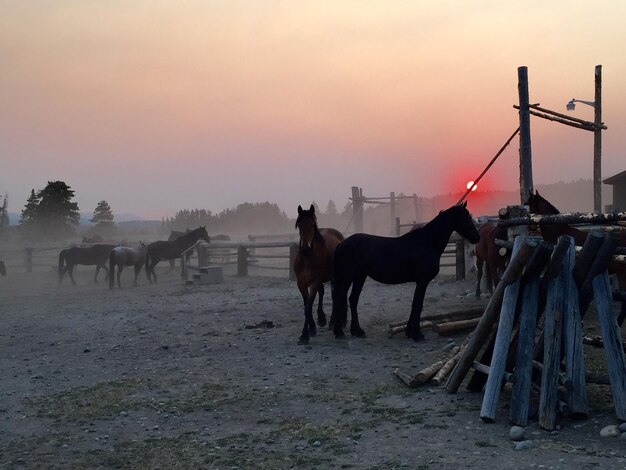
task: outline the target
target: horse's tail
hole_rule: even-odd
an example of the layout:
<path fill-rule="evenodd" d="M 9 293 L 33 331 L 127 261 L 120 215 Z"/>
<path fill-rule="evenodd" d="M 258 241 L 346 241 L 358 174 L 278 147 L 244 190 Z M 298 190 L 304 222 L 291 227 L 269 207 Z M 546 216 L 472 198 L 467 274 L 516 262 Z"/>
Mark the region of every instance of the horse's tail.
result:
<path fill-rule="evenodd" d="M 110 251 L 109 258 L 109 285 L 110 289 L 114 289 L 115 271 L 115 251 L 114 249 Z"/>
<path fill-rule="evenodd" d="M 61 284 L 64 273 L 64 269 L 65 257 L 67 250 L 61 250 L 59 254 L 58 270 L 59 280 L 59 284 Z"/>

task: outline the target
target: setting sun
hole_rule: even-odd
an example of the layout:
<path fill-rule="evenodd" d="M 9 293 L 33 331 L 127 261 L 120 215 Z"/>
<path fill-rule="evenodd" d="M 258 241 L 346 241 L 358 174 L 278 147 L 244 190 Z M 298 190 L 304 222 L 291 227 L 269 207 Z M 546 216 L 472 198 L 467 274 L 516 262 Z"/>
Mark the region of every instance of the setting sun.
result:
<path fill-rule="evenodd" d="M 466 186 L 467 190 L 468 189 L 472 188 L 472 191 L 476 191 L 477 187 L 477 185 L 474 185 L 474 181 L 469 181 Z M 473 189 L 472 187 L 473 185 Z"/>

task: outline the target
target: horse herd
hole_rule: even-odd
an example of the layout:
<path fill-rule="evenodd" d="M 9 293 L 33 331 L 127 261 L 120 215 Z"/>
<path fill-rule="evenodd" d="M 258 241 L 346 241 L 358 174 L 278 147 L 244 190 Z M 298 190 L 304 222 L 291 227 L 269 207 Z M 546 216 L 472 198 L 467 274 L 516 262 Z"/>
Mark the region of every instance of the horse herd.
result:
<path fill-rule="evenodd" d="M 115 271 L 117 266 L 117 285 L 121 288 L 120 276 L 124 266 L 133 266 L 135 272 L 134 285 L 137 285 L 137 281 L 141 268 L 145 266 L 146 274 L 149 282 L 158 281 L 154 268 L 158 262 L 164 259 L 173 260 L 180 257 L 182 253 L 190 248 L 199 240 L 210 241 L 206 228 L 202 226 L 197 229 L 185 232 L 167 241 L 157 241 L 147 245 L 141 242 L 135 247 L 98 244 L 88 247 L 73 247 L 61 251 L 59 255 L 58 275 L 60 285 L 66 272 L 74 285 L 76 283 L 73 276 L 74 265 L 96 265 L 94 283 L 97 279 L 100 269 L 104 269 L 107 275 L 110 289 L 114 289 Z"/>
<path fill-rule="evenodd" d="M 432 220 L 421 228 L 415 228 L 400 237 L 385 237 L 359 233 L 346 238 L 334 228 L 318 228 L 314 205 L 307 210 L 299 206 L 295 226 L 299 232 L 299 245 L 293 268 L 304 305 L 304 323 L 298 344 L 308 344 L 311 336 L 316 334 L 317 326 L 323 327 L 328 323 L 323 309 L 324 283 L 331 282 L 332 310 L 329 324 L 336 338 L 344 338 L 348 306 L 351 312 L 350 333 L 356 337 L 365 337 L 365 332 L 360 326 L 357 307 L 361 292 L 368 277 L 385 284 L 416 283 L 405 335 L 416 341 L 424 339 L 420 329 L 420 318 L 427 286 L 438 275 L 440 259 L 451 235 L 455 231 L 475 245 L 477 276 L 476 296 L 480 298 L 480 285 L 483 273 L 483 261 L 487 264 L 487 287 L 490 292 L 496 287 L 510 254 L 503 252 L 496 244 L 496 239 L 506 239 L 506 230 L 489 221 L 477 228 L 465 202 L 442 211 Z M 124 266 L 135 266 L 135 283 L 143 265 L 150 283 L 158 279 L 153 269 L 161 259 L 174 260 L 201 239 L 210 242 L 205 226 L 194 230 L 172 234 L 169 240 L 131 247 L 99 244 L 89 247 L 75 247 L 62 251 L 59 256 L 59 284 L 66 272 L 74 284 L 73 269 L 76 264 L 96 265 L 95 282 L 101 267 L 107 272 L 110 288 L 114 289 L 114 269 L 117 265 L 117 281 L 120 288 L 120 275 Z M 577 244 L 582 244 L 587 234 L 565 224 L 541 226 L 542 236 L 552 244 L 562 234 L 574 236 Z M 559 211 L 537 193 L 531 195 L 527 202 L 531 213 L 553 214 Z M 313 316 L 313 305 L 318 294 L 317 325 Z M 619 245 L 626 246 L 626 237 L 621 237 Z"/>

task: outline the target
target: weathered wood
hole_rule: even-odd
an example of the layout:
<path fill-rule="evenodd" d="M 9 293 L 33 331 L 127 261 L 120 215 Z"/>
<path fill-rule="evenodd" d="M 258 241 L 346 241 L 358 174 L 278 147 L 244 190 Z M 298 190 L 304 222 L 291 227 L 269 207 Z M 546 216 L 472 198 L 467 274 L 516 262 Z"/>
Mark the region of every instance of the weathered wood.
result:
<path fill-rule="evenodd" d="M 237 272 L 237 276 L 242 277 L 248 276 L 248 249 L 241 245 L 238 248 Z"/>
<path fill-rule="evenodd" d="M 394 374 L 397 376 L 406 384 L 411 388 L 415 388 L 419 385 L 422 385 L 426 383 L 431 380 L 440 369 L 444 366 L 446 361 L 439 361 L 427 367 L 418 372 L 415 376 L 412 377 L 407 374 L 402 372 L 398 368 L 394 369 Z"/>
<path fill-rule="evenodd" d="M 473 372 L 466 386 L 467 390 L 478 393 L 483 390 L 488 377 L 489 376 L 478 369 L 473 368 Z M 481 364 L 490 364 L 492 359 L 497 329 L 497 323 L 493 325 L 492 330 L 488 336 L 489 339 L 485 341 L 487 344 L 480 358 L 477 362 Z"/>
<path fill-rule="evenodd" d="M 389 331 L 388 332 L 388 337 L 392 337 L 398 334 L 406 331 L 406 323 L 403 323 L 396 326 L 390 327 Z M 425 328 L 433 328 L 435 325 L 432 321 L 428 320 L 424 321 L 420 321 L 420 329 L 422 330 Z"/>
<path fill-rule="evenodd" d="M 533 189 L 532 166 L 532 148 L 531 143 L 529 99 L 528 70 L 526 66 L 520 66 L 518 69 L 518 81 L 520 142 L 519 153 L 520 183 L 520 199 L 522 204 L 527 201 Z"/>
<path fill-rule="evenodd" d="M 544 330 L 544 354 L 539 407 L 539 424 L 543 429 L 552 430 L 556 427 L 558 393 L 559 366 L 561 355 L 561 342 L 562 318 L 565 300 L 561 275 L 549 281 Z M 559 246 L 564 238 L 559 236 Z"/>
<path fill-rule="evenodd" d="M 584 344 L 589 345 L 595 347 L 603 348 L 604 346 L 604 341 L 603 341 L 601 336 L 597 336 L 591 337 L 587 336 L 583 336 L 582 340 Z M 626 354 L 626 344 L 624 344 L 624 351 Z"/>
<path fill-rule="evenodd" d="M 474 318 L 472 319 L 446 322 L 433 325 L 433 330 L 438 333 L 439 336 L 446 336 L 454 334 L 458 332 L 470 329 L 475 327 L 479 322 L 481 318 Z"/>
<path fill-rule="evenodd" d="M 497 225 L 505 227 L 537 224 L 537 225 L 574 224 L 598 224 L 596 225 L 608 224 L 626 220 L 626 212 L 618 212 L 608 214 L 586 213 L 564 213 L 543 215 L 539 214 L 532 214 L 522 217 L 514 217 L 507 219 L 500 220 Z"/>
<path fill-rule="evenodd" d="M 602 244 L 605 235 L 603 233 L 594 230 L 589 233 L 579 253 L 572 274 L 577 287 L 580 291 L 598 250 Z"/>
<path fill-rule="evenodd" d="M 587 126 L 594 127 L 595 125 L 593 122 L 587 121 L 564 114 L 556 112 L 540 106 L 536 104 L 530 104 L 529 107 L 534 110 L 545 113 L 554 115 L 555 116 L 575 122 L 586 125 Z M 607 129 L 607 126 L 601 124 L 601 129 Z"/>
<path fill-rule="evenodd" d="M 617 418 L 622 421 L 626 421 L 626 363 L 620 331 L 612 311 L 612 298 L 607 271 L 593 278 L 593 290 L 597 313 L 601 331 L 604 342 L 604 349 Z"/>
<path fill-rule="evenodd" d="M 497 404 L 500 392 L 507 359 L 510 340 L 515 316 L 515 312 L 520 290 L 520 279 L 507 286 L 505 289 L 495 342 L 493 356 L 490 366 L 490 370 L 485 389 L 480 415 L 480 419 L 487 422 L 493 422 L 495 419 Z"/>
<path fill-rule="evenodd" d="M 530 397 L 532 386 L 532 356 L 534 344 L 534 336 L 536 324 L 536 313 L 540 281 L 538 277 L 525 284 L 523 291 L 522 302 L 520 317 L 520 325 L 517 340 L 517 347 L 515 373 L 515 382 L 513 386 L 511 404 L 511 411 L 510 416 L 513 423 L 520 426 L 526 426 L 528 419 L 528 413 L 530 402 Z"/>
<path fill-rule="evenodd" d="M 420 316 L 422 321 L 430 321 L 433 323 L 442 323 L 448 321 L 453 321 L 464 320 L 481 316 L 483 314 L 485 307 L 472 307 L 472 308 L 457 310 L 441 313 L 433 313 Z M 389 323 L 389 329 L 402 326 L 406 326 L 406 321 L 401 322 Z"/>
<path fill-rule="evenodd" d="M 606 234 L 600 247 L 596 253 L 596 255 L 579 290 L 579 304 L 581 317 L 582 319 L 585 315 L 593 296 L 592 282 L 595 277 L 607 270 L 608 265 L 612 255 L 617 245 L 617 238 Z"/>
<path fill-rule="evenodd" d="M 602 66 L 598 64 L 595 68 L 595 97 L 593 105 L 594 109 L 594 147 L 593 170 L 594 211 L 599 212 L 602 210 L 602 201 L 601 188 L 602 184 L 601 175 L 602 132 L 603 127 L 602 118 Z"/>
<path fill-rule="evenodd" d="M 573 237 L 565 236 L 569 244 L 568 251 L 563 259 L 562 282 L 562 289 L 566 295 L 563 322 L 563 350 L 565 366 L 565 377 L 571 385 L 568 389 L 567 401 L 571 416 L 575 418 L 586 418 L 588 414 L 588 405 L 587 401 L 582 336 L 582 324 L 578 301 L 578 291 L 572 273 L 575 262 L 575 242 Z"/>
<path fill-rule="evenodd" d="M 516 281 L 520 276 L 523 268 L 537 245 L 537 241 L 522 236 L 516 238 L 512 256 L 500 282 L 494 292 L 481 318 L 481 320 L 474 330 L 472 337 L 451 374 L 446 387 L 447 393 L 456 393 L 476 356 L 484 343 L 499 315 L 500 308 L 506 287 Z"/>
<path fill-rule="evenodd" d="M 435 385 L 439 385 L 444 382 L 446 378 L 449 374 L 456 363 L 461 353 L 461 347 L 457 347 L 453 348 L 451 352 L 452 356 L 445 363 L 442 367 L 436 374 L 431 381 L 431 384 Z"/>
<path fill-rule="evenodd" d="M 484 364 L 474 361 L 471 367 L 476 371 L 480 372 L 486 376 L 488 376 L 490 372 L 490 367 Z M 515 383 L 515 376 L 510 373 L 505 371 L 503 375 L 504 381 L 508 383 Z"/>

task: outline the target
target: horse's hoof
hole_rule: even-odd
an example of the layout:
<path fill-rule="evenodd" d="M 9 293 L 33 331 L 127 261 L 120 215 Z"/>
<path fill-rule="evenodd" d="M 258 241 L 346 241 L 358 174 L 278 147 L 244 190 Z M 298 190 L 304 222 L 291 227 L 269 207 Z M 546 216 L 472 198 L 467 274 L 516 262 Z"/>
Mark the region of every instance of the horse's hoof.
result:
<path fill-rule="evenodd" d="M 345 339 L 346 337 L 343 331 L 339 331 L 341 332 L 335 332 L 335 338 L 338 339 Z"/>
<path fill-rule="evenodd" d="M 316 336 L 317 332 L 315 328 L 309 328 L 309 336 Z"/>
<path fill-rule="evenodd" d="M 351 335 L 355 337 L 361 338 L 365 338 L 366 337 L 366 333 L 360 328 L 359 328 L 352 331 L 351 329 Z"/>
<path fill-rule="evenodd" d="M 424 335 L 421 333 L 417 333 L 413 335 L 411 335 L 411 337 L 412 339 L 417 342 L 422 341 L 426 340 L 425 339 Z"/>
<path fill-rule="evenodd" d="M 307 337 L 300 337 L 297 343 L 299 345 L 308 345 L 309 343 L 309 338 Z"/>
<path fill-rule="evenodd" d="M 325 317 L 319 318 L 318 316 L 318 325 L 319 327 L 323 327 L 326 326 L 326 319 Z"/>

